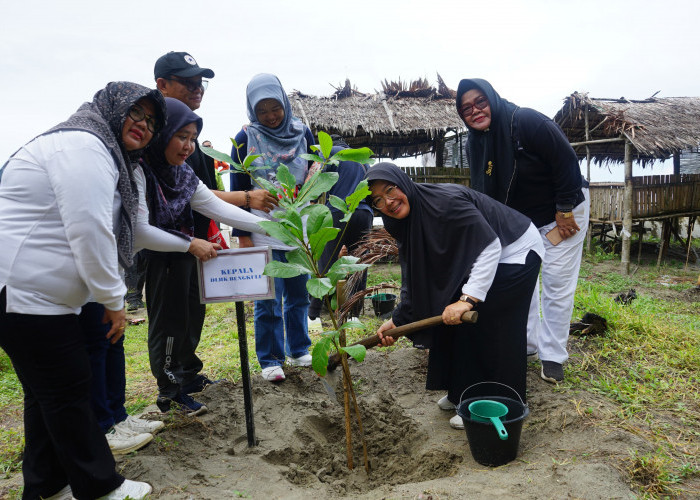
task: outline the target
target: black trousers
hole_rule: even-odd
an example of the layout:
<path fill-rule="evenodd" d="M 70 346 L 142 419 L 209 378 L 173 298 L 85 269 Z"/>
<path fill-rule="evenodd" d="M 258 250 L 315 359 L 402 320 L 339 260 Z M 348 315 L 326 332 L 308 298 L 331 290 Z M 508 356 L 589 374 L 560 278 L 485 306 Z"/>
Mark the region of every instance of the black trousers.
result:
<path fill-rule="evenodd" d="M 0 294 L 0 346 L 9 355 L 24 392 L 25 447 L 22 467 L 24 480 L 23 499 L 36 499 L 53 495 L 69 483 L 75 498 L 82 499 L 95 499 L 119 487 L 124 478 L 115 471 L 115 462 L 103 432 L 99 426 L 90 402 L 90 364 L 77 316 L 72 314 L 47 316 L 6 313 L 6 291 L 4 287 Z"/>
<path fill-rule="evenodd" d="M 357 210 L 348 222 L 339 222 L 345 215 L 337 211 L 332 211 L 333 222 L 333 226 L 340 229 L 340 231 L 337 238 L 327 243 L 319 260 L 319 267 L 321 271 L 326 272 L 338 258 L 338 253 L 344 244 L 350 252 L 361 239 L 372 227 L 373 213 L 366 210 Z M 308 314 L 309 317 L 314 319 L 320 316 L 323 305 L 322 300 L 311 296 Z M 364 272 L 362 278 L 352 290 L 347 291 L 347 298 L 361 290 L 366 289 L 367 273 Z M 361 308 L 361 302 L 351 312 L 350 316 L 358 316 Z"/>
<path fill-rule="evenodd" d="M 524 264 L 499 264 L 494 280 L 485 299 L 474 308 L 479 314 L 477 323 L 454 326 L 442 326 L 436 330 L 433 346 L 430 350 L 426 388 L 431 390 L 446 389 L 451 403 L 459 404 L 463 391 L 465 400 L 471 397 L 484 396 L 499 396 L 526 401 L 526 382 L 527 360 L 526 347 L 527 321 L 530 302 L 541 264 L 541 258 L 531 250 Z M 495 382 L 507 385 L 510 389 L 495 384 L 482 384 L 469 388 L 479 382 Z"/>
<path fill-rule="evenodd" d="M 196 258 L 190 254 L 150 252 L 146 272 L 146 303 L 149 320 L 148 345 L 151 370 L 157 381 L 160 396 L 170 398 L 177 396 L 181 386 L 192 381 L 203 368 L 203 363 L 195 353 L 200 340 L 207 306 L 200 303 L 197 275 Z"/>
<path fill-rule="evenodd" d="M 145 282 L 145 276 L 147 261 L 147 256 L 145 251 L 141 251 L 134 255 L 133 265 L 125 270 L 125 283 L 127 287 L 127 293 L 125 298 L 128 304 L 135 301 L 141 301 Z"/>

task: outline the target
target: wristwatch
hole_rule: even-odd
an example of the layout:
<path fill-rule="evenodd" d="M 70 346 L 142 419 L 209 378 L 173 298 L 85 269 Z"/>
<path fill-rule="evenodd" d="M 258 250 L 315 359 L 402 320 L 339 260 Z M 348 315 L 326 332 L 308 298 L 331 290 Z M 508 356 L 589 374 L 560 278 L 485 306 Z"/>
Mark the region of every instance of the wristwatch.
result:
<path fill-rule="evenodd" d="M 465 294 L 462 294 L 459 299 L 460 301 L 468 303 L 472 305 L 473 307 L 476 306 L 477 302 L 469 296 Z"/>
<path fill-rule="evenodd" d="M 557 211 L 557 214 L 566 219 L 567 218 L 572 218 L 574 215 L 572 211 Z"/>

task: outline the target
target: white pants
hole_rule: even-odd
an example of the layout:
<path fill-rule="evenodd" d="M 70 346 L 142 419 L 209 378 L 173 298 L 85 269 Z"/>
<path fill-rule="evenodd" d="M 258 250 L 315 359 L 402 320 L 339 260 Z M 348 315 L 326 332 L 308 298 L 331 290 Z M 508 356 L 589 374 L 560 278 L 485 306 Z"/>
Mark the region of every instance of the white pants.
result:
<path fill-rule="evenodd" d="M 582 249 L 588 227 L 590 210 L 589 189 L 583 188 L 585 200 L 573 209 L 575 219 L 581 230 L 574 235 L 554 247 L 544 235 L 555 226 L 556 221 L 539 228 L 545 248 L 545 256 L 542 262 L 541 275 L 535 288 L 531 302 L 528 320 L 527 345 L 527 353 L 538 352 L 540 359 L 562 363 L 568 359 L 567 344 L 575 295 L 582 255 Z M 540 282 L 542 290 L 540 299 Z"/>

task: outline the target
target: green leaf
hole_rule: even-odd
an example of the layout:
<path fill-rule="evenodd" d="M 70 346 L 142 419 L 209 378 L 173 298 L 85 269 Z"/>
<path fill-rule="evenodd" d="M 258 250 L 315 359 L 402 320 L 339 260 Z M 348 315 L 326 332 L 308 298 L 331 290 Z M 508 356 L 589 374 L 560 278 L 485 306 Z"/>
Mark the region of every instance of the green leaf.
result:
<path fill-rule="evenodd" d="M 312 253 L 314 259 L 318 261 L 327 243 L 336 238 L 340 230 L 338 228 L 330 227 L 321 227 L 319 230 L 312 234 L 308 235 L 309 243 Z"/>
<path fill-rule="evenodd" d="M 251 165 L 256 159 L 261 157 L 262 155 L 257 154 L 259 155 L 247 155 L 243 161 L 243 165 L 246 169 L 250 169 Z M 266 168 L 263 164 L 256 169 L 265 168 Z"/>
<path fill-rule="evenodd" d="M 354 212 L 361 201 L 371 195 L 371 191 L 369 189 L 367 180 L 362 180 L 357 186 L 353 193 L 347 196 L 345 200 L 348 205 L 350 210 Z"/>
<path fill-rule="evenodd" d="M 318 155 L 305 153 L 298 155 L 298 156 L 309 161 L 323 163 L 323 158 Z"/>
<path fill-rule="evenodd" d="M 280 164 L 277 169 L 276 175 L 278 180 L 287 190 L 287 195 L 291 200 L 293 197 L 297 182 L 295 177 L 291 173 L 286 165 Z"/>
<path fill-rule="evenodd" d="M 337 281 L 344 278 L 349 274 L 367 269 L 371 265 L 367 264 L 357 264 L 358 258 L 351 256 L 346 256 L 338 259 L 327 272 L 326 276 L 330 279 L 332 283 L 337 283 Z"/>
<path fill-rule="evenodd" d="M 302 249 L 298 248 L 285 253 L 288 263 L 294 264 L 298 266 L 305 269 L 305 274 L 314 275 L 314 272 L 312 267 L 307 256 Z"/>
<path fill-rule="evenodd" d="M 319 144 L 321 149 L 321 152 L 324 158 L 330 158 L 333 145 L 333 141 L 329 134 L 319 130 L 318 135 Z"/>
<path fill-rule="evenodd" d="M 333 346 L 333 336 L 323 336 L 314 346 L 312 353 L 312 367 L 317 374 L 321 376 L 325 376 L 327 372 L 328 360 L 330 351 Z"/>
<path fill-rule="evenodd" d="M 322 298 L 335 288 L 334 287 L 327 278 L 315 278 L 315 277 L 308 280 L 306 286 L 309 293 L 314 297 L 318 298 Z"/>
<path fill-rule="evenodd" d="M 348 214 L 349 211 L 346 202 L 342 199 L 334 195 L 329 196 L 329 201 L 332 206 L 346 214 Z"/>
<path fill-rule="evenodd" d="M 295 210 L 287 210 L 281 213 L 278 218 L 280 218 L 285 227 L 289 228 L 292 233 L 297 238 L 302 241 L 304 240 L 303 225 L 302 220 L 300 214 Z"/>
<path fill-rule="evenodd" d="M 278 189 L 276 186 L 266 179 L 261 177 L 255 177 L 255 181 L 264 189 L 271 193 L 273 196 L 277 197 L 279 193 L 278 194 Z"/>
<path fill-rule="evenodd" d="M 299 192 L 298 201 L 305 202 L 315 199 L 323 193 L 327 192 L 338 180 L 338 174 L 335 172 L 321 172 L 319 171 L 312 176 L 302 187 Z"/>
<path fill-rule="evenodd" d="M 354 359 L 358 362 L 362 362 L 365 358 L 366 354 L 366 349 L 363 345 L 357 344 L 358 345 L 353 345 L 339 348 L 345 352 Z"/>
<path fill-rule="evenodd" d="M 210 157 L 220 161 L 223 161 L 230 164 L 232 163 L 236 163 L 228 154 L 218 151 L 210 147 L 200 146 L 201 151 Z"/>
<path fill-rule="evenodd" d="M 299 244 L 299 240 L 295 237 L 293 233 L 282 224 L 274 221 L 263 221 L 258 224 L 271 236 L 290 246 L 296 246 Z"/>
<path fill-rule="evenodd" d="M 371 157 L 374 153 L 367 146 L 362 148 L 352 149 L 353 148 L 344 149 L 337 152 L 333 157 L 341 160 L 342 161 L 352 161 L 363 164 L 373 163 Z"/>
<path fill-rule="evenodd" d="M 267 264 L 264 269 L 264 275 L 279 278 L 289 278 L 298 276 L 303 274 L 307 274 L 307 269 L 304 267 L 296 264 L 273 261 Z"/>
<path fill-rule="evenodd" d="M 332 216 L 328 207 L 324 205 L 315 204 L 305 207 L 301 212 L 301 216 L 309 214 L 306 225 L 307 235 L 309 236 L 316 233 L 319 230 L 324 227 L 332 227 L 333 223 Z"/>

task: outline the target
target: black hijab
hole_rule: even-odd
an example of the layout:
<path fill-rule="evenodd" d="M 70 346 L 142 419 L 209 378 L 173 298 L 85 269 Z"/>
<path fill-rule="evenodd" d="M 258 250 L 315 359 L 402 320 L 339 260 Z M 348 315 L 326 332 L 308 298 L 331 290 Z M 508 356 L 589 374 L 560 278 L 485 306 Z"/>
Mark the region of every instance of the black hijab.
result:
<path fill-rule="evenodd" d="M 471 185 L 473 189 L 486 194 L 505 204 L 508 189 L 513 179 L 515 157 L 512 136 L 512 126 L 513 118 L 518 106 L 500 97 L 488 81 L 481 79 L 462 79 L 459 84 L 456 99 L 456 104 L 458 115 L 461 104 L 462 97 L 468 90 L 477 89 L 483 93 L 488 99 L 491 111 L 491 125 L 486 131 L 477 131 L 470 127 L 466 145 L 471 175 Z M 486 173 L 491 162 L 490 174 Z"/>
<path fill-rule="evenodd" d="M 173 136 L 181 129 L 191 123 L 195 123 L 198 135 L 202 128 L 202 119 L 186 105 L 177 99 L 166 97 L 165 101 L 167 109 L 167 124 L 159 136 L 146 150 L 144 170 L 147 182 L 146 195 L 149 208 L 149 221 L 152 225 L 187 239 L 194 235 L 194 221 L 190 201 L 199 183 L 199 179 L 188 164 L 170 165 L 165 156 L 165 150 Z"/>
<path fill-rule="evenodd" d="M 467 282 L 474 262 L 484 249 L 498 237 L 504 246 L 513 242 L 528 229 L 529 219 L 480 193 L 461 185 L 451 184 L 424 184 L 414 183 L 407 174 L 392 163 L 383 162 L 371 167 L 367 175 L 368 181 L 383 180 L 398 186 L 407 197 L 410 207 L 410 214 L 405 219 L 397 219 L 381 214 L 385 228 L 397 240 L 402 271 L 402 292 L 401 301 L 393 316 L 396 326 L 442 314 L 445 307 L 459 298 L 463 284 Z M 430 347 L 433 331 L 427 330 L 411 337 L 415 343 Z"/>
<path fill-rule="evenodd" d="M 124 269 L 133 265 L 133 232 L 138 210 L 138 193 L 133 174 L 133 163 L 137 161 L 143 152 L 143 149 L 130 151 L 125 150 L 122 140 L 122 131 L 128 112 L 132 105 L 142 98 L 148 99 L 153 103 L 158 122 L 161 126 L 165 121 L 165 104 L 161 92 L 137 84 L 123 81 L 110 83 L 103 89 L 98 91 L 94 96 L 92 102 L 86 102 L 67 120 L 50 129 L 42 135 L 64 130 L 77 130 L 89 132 L 102 141 L 110 152 L 119 170 L 117 189 L 121 197 L 121 208 L 117 225 L 114 229 L 117 245 L 119 262 Z M 158 139 L 155 133 L 152 141 Z"/>

